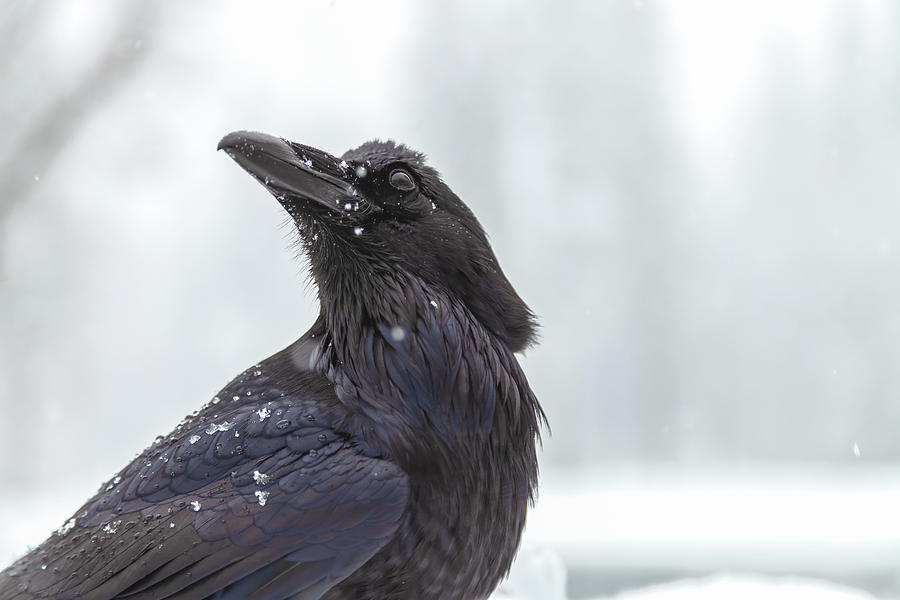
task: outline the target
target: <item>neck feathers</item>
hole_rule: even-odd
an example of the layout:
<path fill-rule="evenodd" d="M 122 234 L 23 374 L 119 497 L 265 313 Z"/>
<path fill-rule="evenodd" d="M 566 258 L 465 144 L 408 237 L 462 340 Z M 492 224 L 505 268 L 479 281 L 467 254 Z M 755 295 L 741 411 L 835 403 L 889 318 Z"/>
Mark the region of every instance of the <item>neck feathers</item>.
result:
<path fill-rule="evenodd" d="M 367 423 L 363 432 L 367 442 L 389 455 L 408 471 L 422 469 L 433 472 L 443 464 L 449 473 L 461 461 L 471 465 L 485 460 L 485 452 L 525 457 L 520 470 L 529 490 L 537 482 L 534 442 L 544 415 L 513 353 L 472 315 L 466 306 L 416 281 L 407 281 L 403 302 L 392 301 L 353 308 L 358 314 L 331 312 L 320 320 L 324 335 L 317 368 L 334 383 L 339 400 Z M 385 307 L 403 307 L 399 311 Z"/>

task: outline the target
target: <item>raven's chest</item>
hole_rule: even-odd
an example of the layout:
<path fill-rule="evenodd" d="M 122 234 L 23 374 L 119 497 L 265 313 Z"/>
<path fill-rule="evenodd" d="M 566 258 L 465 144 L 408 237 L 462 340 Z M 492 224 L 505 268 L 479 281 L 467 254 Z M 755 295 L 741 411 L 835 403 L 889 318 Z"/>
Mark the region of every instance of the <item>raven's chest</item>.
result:
<path fill-rule="evenodd" d="M 475 600 L 487 597 L 508 570 L 519 543 L 530 493 L 521 483 L 527 480 L 524 461 L 508 456 L 495 456 L 478 465 L 472 465 L 468 472 L 459 471 L 457 481 L 438 481 L 430 478 L 412 477 L 410 502 L 403 524 L 392 540 L 361 568 L 323 597 L 327 600 L 367 600 L 401 598 L 456 600 Z"/>

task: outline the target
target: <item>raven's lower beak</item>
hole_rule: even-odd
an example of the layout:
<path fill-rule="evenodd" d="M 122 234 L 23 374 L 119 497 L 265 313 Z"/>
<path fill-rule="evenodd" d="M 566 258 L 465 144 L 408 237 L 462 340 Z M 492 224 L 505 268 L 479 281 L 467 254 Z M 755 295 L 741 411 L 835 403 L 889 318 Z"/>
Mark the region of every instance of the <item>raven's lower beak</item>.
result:
<path fill-rule="evenodd" d="M 223 150 L 244 169 L 259 181 L 291 212 L 295 204 L 291 201 L 298 198 L 311 201 L 335 212 L 341 212 L 346 203 L 352 202 L 356 192 L 350 182 L 344 179 L 346 169 L 335 157 L 317 149 L 292 143 L 277 137 L 257 132 L 237 131 L 223 136 L 216 149 Z"/>

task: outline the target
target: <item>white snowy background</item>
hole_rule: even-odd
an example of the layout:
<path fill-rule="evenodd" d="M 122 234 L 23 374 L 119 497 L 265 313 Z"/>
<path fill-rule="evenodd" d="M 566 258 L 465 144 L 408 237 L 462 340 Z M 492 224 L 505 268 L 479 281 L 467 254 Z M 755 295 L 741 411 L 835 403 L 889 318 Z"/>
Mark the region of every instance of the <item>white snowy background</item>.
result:
<path fill-rule="evenodd" d="M 544 599 L 806 598 L 820 600 L 900 597 L 900 5 L 890 1 L 547 0 L 499 1 L 328 0 L 151 2 L 9 0 L 0 4 L 0 559 L 3 565 L 66 520 L 97 485 L 246 366 L 290 343 L 312 323 L 317 307 L 277 204 L 214 146 L 224 132 L 254 128 L 339 153 L 371 137 L 394 138 L 423 151 L 479 216 L 509 277 L 543 322 L 542 342 L 521 360 L 553 426 L 544 436 L 542 494 L 528 522 L 525 547 L 500 597 Z"/>

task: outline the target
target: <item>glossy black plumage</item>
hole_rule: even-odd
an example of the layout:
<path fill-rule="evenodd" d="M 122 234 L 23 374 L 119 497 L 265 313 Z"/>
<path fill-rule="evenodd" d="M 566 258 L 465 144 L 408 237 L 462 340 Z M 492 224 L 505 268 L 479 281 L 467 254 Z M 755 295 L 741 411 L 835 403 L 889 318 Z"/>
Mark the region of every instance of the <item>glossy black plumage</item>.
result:
<path fill-rule="evenodd" d="M 219 146 L 275 195 L 295 221 L 319 291 L 321 311 L 315 325 L 294 344 L 241 374 L 208 403 L 128 465 L 42 544 L 0 574 L 0 600 L 47 598 L 134 599 L 361 599 L 406 598 L 477 599 L 486 597 L 507 571 L 518 544 L 528 503 L 537 483 L 535 443 L 543 416 L 514 355 L 534 339 L 534 318 L 504 276 L 477 220 L 418 154 L 389 142 L 369 142 L 337 159 L 322 151 L 257 133 L 239 132 L 225 136 Z"/>

